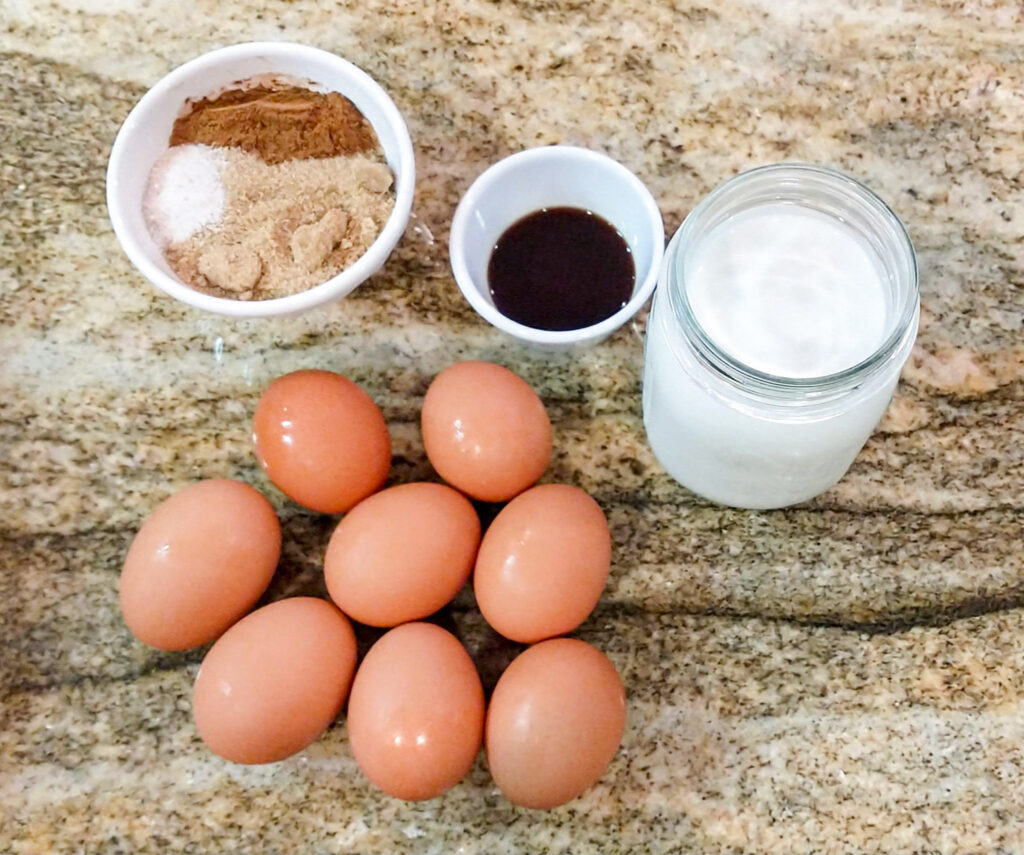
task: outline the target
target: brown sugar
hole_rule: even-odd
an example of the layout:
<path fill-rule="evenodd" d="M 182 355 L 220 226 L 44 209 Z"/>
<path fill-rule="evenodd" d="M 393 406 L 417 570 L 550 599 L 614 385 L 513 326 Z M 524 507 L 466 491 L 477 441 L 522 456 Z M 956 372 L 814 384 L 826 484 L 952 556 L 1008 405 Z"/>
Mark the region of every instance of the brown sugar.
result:
<path fill-rule="evenodd" d="M 279 86 L 261 85 L 249 88 L 236 88 L 194 103 L 190 112 L 175 121 L 170 140 L 171 146 L 193 143 L 222 147 L 235 147 L 257 155 L 267 164 L 277 164 L 288 160 L 335 157 L 341 155 L 369 152 L 377 147 L 377 138 L 370 124 L 350 100 L 335 92 L 321 93 L 297 86 L 283 85 Z"/>
<path fill-rule="evenodd" d="M 290 160 L 269 166 L 254 155 L 232 147 L 219 150 L 226 164 L 222 177 L 226 197 L 222 217 L 217 223 L 165 248 L 166 256 L 174 272 L 193 288 L 216 296 L 244 300 L 266 300 L 299 293 L 332 278 L 358 259 L 379 235 L 394 206 L 393 175 L 385 163 L 367 155 L 344 155 L 332 158 Z"/>
<path fill-rule="evenodd" d="M 348 216 L 338 208 L 332 208 L 317 222 L 297 227 L 291 236 L 290 244 L 294 261 L 308 271 L 314 271 L 321 267 L 335 248 L 341 243 L 345 236 L 348 224 Z"/>

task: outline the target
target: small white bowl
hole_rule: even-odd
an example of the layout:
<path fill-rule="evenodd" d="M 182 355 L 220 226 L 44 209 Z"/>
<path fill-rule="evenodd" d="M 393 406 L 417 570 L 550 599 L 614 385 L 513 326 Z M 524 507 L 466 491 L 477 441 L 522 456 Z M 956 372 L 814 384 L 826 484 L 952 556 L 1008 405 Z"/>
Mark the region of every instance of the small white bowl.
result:
<path fill-rule="evenodd" d="M 124 122 L 114 142 L 107 170 L 107 205 L 114 232 L 132 263 L 151 283 L 173 297 L 199 309 L 236 317 L 288 316 L 343 297 L 381 268 L 406 229 L 411 209 L 415 179 L 414 155 L 408 131 L 399 111 L 384 90 L 359 68 L 331 53 L 297 43 L 256 43 L 234 45 L 204 54 L 171 71 L 143 96 Z M 203 294 L 178 280 L 148 230 L 143 217 L 143 197 L 149 174 L 156 160 L 166 151 L 173 124 L 188 99 L 202 98 L 247 78 L 269 74 L 311 83 L 320 91 L 338 91 L 353 102 L 373 126 L 395 179 L 395 206 L 379 236 L 359 259 L 336 276 L 299 294 L 263 301 L 240 301 Z"/>
<path fill-rule="evenodd" d="M 556 349 L 585 344 L 593 344 L 607 337 L 636 314 L 653 293 L 664 249 L 664 228 L 660 211 L 648 190 L 636 176 L 618 162 L 596 151 L 570 146 L 545 146 L 518 152 L 494 164 L 475 180 L 457 207 L 452 223 L 449 245 L 452 272 L 462 292 L 474 309 L 494 326 L 525 343 Z M 552 207 L 573 207 L 594 212 L 617 229 L 631 249 L 636 274 L 633 295 L 623 308 L 597 324 L 574 330 L 551 331 L 532 328 L 509 319 L 495 307 L 486 275 L 491 252 L 502 233 L 516 221 L 538 210 Z"/>

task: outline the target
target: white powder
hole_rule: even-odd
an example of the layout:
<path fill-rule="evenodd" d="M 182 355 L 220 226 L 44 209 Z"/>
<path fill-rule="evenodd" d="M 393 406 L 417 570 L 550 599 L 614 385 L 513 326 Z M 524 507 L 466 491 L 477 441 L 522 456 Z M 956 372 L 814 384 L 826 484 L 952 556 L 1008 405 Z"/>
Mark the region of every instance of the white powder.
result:
<path fill-rule="evenodd" d="M 223 153 L 209 146 L 197 144 L 173 146 L 158 159 L 150 173 L 143 201 L 143 215 L 152 236 L 160 247 L 183 241 L 200 231 L 219 222 L 223 214 L 225 194 L 221 176 L 227 163 Z"/>

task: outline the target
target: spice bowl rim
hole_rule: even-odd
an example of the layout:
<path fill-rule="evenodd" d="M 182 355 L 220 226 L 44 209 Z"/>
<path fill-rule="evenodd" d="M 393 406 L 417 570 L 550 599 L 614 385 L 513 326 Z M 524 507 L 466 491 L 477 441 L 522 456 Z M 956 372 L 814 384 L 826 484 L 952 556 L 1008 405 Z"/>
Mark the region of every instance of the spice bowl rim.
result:
<path fill-rule="evenodd" d="M 664 225 L 660 210 L 649 190 L 633 172 L 612 157 L 595 150 L 573 145 L 558 144 L 534 147 L 516 152 L 493 163 L 476 178 L 458 204 L 452 222 L 449 238 L 449 253 L 452 272 L 463 295 L 477 313 L 495 327 L 522 342 L 551 350 L 558 350 L 598 343 L 609 336 L 634 317 L 647 302 L 655 290 L 665 246 Z M 631 194 L 641 213 L 633 220 L 634 227 L 645 231 L 651 242 L 650 264 L 642 277 L 638 275 L 633 294 L 624 307 L 598 323 L 572 330 L 545 330 L 526 326 L 507 317 L 484 294 L 488 285 L 471 272 L 467 257 L 472 239 L 469 232 L 485 197 L 503 197 L 517 170 L 558 164 L 568 184 L 583 180 L 583 168 L 602 171 L 603 175 L 614 181 L 618 190 Z M 525 209 L 507 217 L 501 231 L 532 211 Z M 558 206 L 575 207 L 569 193 Z M 614 219 L 601 211 L 593 211 L 610 222 Z"/>
<path fill-rule="evenodd" d="M 206 52 L 174 68 L 143 95 L 121 125 L 112 147 L 106 174 L 106 200 L 111 223 L 121 247 L 137 270 L 153 285 L 170 296 L 197 309 L 238 318 L 279 317 L 294 315 L 342 298 L 377 272 L 384 264 L 405 232 L 411 213 L 415 184 L 415 161 L 411 139 L 404 118 L 386 91 L 362 69 L 336 54 L 308 45 L 292 42 L 244 42 Z M 210 295 L 192 288 L 162 268 L 153 256 L 154 243 L 148 233 L 141 235 L 141 190 L 127 188 L 130 160 L 136 152 L 140 134 L 146 133 L 146 124 L 154 115 L 178 114 L 185 102 L 175 94 L 191 81 L 198 81 L 208 72 L 241 61 L 251 61 L 266 67 L 250 75 L 277 74 L 286 77 L 298 77 L 280 64 L 306 63 L 323 69 L 324 79 L 309 78 L 324 88 L 352 98 L 358 90 L 364 103 L 371 100 L 378 121 L 371 121 L 395 177 L 395 202 L 391 213 L 371 246 L 355 261 L 335 276 L 298 294 L 266 300 L 244 301 Z M 383 124 L 392 145 L 386 145 L 382 136 Z"/>

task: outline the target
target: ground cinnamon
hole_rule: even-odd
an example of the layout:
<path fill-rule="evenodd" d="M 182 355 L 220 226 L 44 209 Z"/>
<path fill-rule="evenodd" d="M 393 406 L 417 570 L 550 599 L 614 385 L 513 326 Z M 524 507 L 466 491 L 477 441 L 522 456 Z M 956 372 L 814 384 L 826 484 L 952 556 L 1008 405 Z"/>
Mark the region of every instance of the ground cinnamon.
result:
<path fill-rule="evenodd" d="M 288 160 L 333 157 L 341 155 L 368 152 L 377 147 L 377 139 L 370 124 L 350 100 L 336 92 L 320 93 L 296 86 L 261 86 L 230 90 L 195 103 L 188 114 L 175 121 L 170 140 L 172 146 L 194 143 L 223 147 L 236 147 L 255 154 L 268 164 L 277 164 Z"/>

